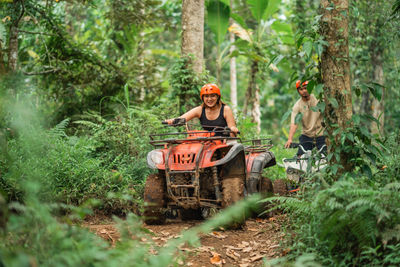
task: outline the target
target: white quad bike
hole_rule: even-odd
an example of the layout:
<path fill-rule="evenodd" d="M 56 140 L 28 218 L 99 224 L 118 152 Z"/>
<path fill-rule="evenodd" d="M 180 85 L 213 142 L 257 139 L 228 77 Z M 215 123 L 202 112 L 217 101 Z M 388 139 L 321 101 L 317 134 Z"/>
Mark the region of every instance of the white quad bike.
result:
<path fill-rule="evenodd" d="M 284 195 L 295 192 L 299 190 L 299 185 L 302 181 L 305 175 L 308 174 L 317 172 L 326 167 L 327 163 L 326 155 L 326 147 L 325 143 L 319 150 L 305 150 L 301 144 L 297 143 L 292 143 L 289 148 L 299 148 L 304 153 L 300 156 L 295 155 L 293 158 L 284 158 L 282 161 L 285 169 L 286 175 L 286 179 L 279 179 L 275 180 L 273 184 L 274 192 L 280 195 Z"/>

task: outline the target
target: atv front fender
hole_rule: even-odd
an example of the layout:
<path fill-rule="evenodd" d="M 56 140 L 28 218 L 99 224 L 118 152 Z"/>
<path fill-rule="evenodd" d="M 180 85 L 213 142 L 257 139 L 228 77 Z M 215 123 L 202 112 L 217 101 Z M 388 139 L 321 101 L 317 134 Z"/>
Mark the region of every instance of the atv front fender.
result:
<path fill-rule="evenodd" d="M 212 154 L 208 155 L 206 153 L 206 157 L 201 166 L 203 168 L 207 167 L 218 166 L 223 165 L 233 160 L 239 154 L 243 154 L 244 156 L 244 146 L 240 143 L 236 143 L 231 147 L 229 151 L 224 157 L 220 159 L 215 161 L 211 161 L 211 158 Z M 212 152 L 214 151 L 209 151 Z"/>

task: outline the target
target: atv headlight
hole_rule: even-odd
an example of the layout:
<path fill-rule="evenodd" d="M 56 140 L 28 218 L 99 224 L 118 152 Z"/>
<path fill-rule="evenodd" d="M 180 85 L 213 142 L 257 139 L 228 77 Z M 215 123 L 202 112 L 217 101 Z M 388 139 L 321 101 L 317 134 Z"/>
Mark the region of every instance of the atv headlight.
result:
<path fill-rule="evenodd" d="M 152 150 L 154 151 L 150 151 L 147 157 L 147 162 L 150 168 L 156 169 L 157 168 L 156 165 L 163 164 L 164 162 L 164 156 L 162 152 L 163 151 L 157 150 Z"/>

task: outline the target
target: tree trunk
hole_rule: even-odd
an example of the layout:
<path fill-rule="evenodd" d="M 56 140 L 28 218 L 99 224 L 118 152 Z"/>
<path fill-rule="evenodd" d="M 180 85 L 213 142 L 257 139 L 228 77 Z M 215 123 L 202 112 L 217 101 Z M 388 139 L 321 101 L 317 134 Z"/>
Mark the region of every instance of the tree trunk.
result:
<path fill-rule="evenodd" d="M 374 134 L 383 134 L 384 124 L 384 89 L 383 87 L 382 97 L 380 101 L 373 97 L 372 104 L 372 113 L 373 117 L 379 121 L 379 126 L 374 122 L 371 127 L 371 132 Z M 379 50 L 374 52 L 371 59 L 374 70 L 373 76 L 374 82 L 379 84 L 383 86 L 384 85 L 383 64 L 383 59 L 382 61 L 383 53 L 383 49 L 377 49 Z"/>
<path fill-rule="evenodd" d="M 256 124 L 257 135 L 258 134 L 260 134 L 261 130 L 261 121 L 260 102 L 260 90 L 258 85 L 256 83 L 255 85 L 255 89 L 253 106 L 252 111 L 252 116 L 253 120 Z"/>
<path fill-rule="evenodd" d="M 13 23 L 10 28 L 9 43 L 8 50 L 9 48 L 8 55 L 8 67 L 11 72 L 13 72 L 17 70 L 18 60 L 18 23 L 15 24 Z"/>
<path fill-rule="evenodd" d="M 146 94 L 145 85 L 145 75 L 144 77 L 145 69 L 144 59 L 145 41 L 145 36 L 144 29 L 140 28 L 138 47 L 138 58 L 137 56 L 138 64 L 140 69 L 139 72 L 140 73 L 138 77 L 139 91 L 139 101 L 143 102 L 145 99 Z M 139 11 L 140 15 L 144 17 L 145 13 L 145 8 L 144 3 L 141 3 Z"/>
<path fill-rule="evenodd" d="M 18 31 L 19 23 L 25 11 L 24 5 L 24 1 L 22 0 L 14 0 L 13 5 L 15 14 L 15 18 L 12 22 L 10 28 L 8 50 L 9 48 L 8 55 L 8 69 L 13 72 L 17 70 L 18 60 Z"/>
<path fill-rule="evenodd" d="M 360 113 L 363 114 L 370 114 L 371 107 L 370 100 L 370 92 L 368 91 L 364 92 L 363 92 L 361 96 L 362 99 L 361 100 Z"/>
<path fill-rule="evenodd" d="M 333 137 L 329 152 L 332 152 L 341 145 L 339 135 L 333 136 L 334 129 L 334 125 L 338 125 L 338 127 L 344 130 L 351 121 L 352 115 L 352 106 L 350 76 L 349 54 L 348 41 L 348 28 L 349 4 L 348 0 L 321 0 L 322 16 L 320 31 L 321 29 L 321 34 L 328 43 L 322 54 L 321 61 L 321 66 L 322 78 L 324 85 L 325 119 L 327 127 L 327 131 L 329 136 Z M 354 167 L 349 163 L 350 157 L 344 150 L 341 150 L 340 157 L 340 164 L 345 168 L 339 171 L 351 171 Z"/>
<path fill-rule="evenodd" d="M 6 73 L 6 69 L 5 65 L 4 56 L 2 52 L 3 47 L 2 44 L 2 43 L 0 39 L 0 77 L 1 77 Z"/>
<path fill-rule="evenodd" d="M 236 61 L 236 57 L 231 57 L 230 60 L 230 98 L 232 106 L 232 109 L 235 115 L 237 112 L 237 82 Z M 235 34 L 232 32 L 229 33 L 230 37 L 230 42 L 233 43 L 235 42 Z M 231 45 L 230 49 L 230 53 L 231 53 L 235 50 L 235 46 Z M 233 7 L 233 2 L 234 1 L 230 0 L 230 5 L 232 9 Z M 234 20 L 230 19 L 230 25 L 232 25 L 233 21 Z"/>
<path fill-rule="evenodd" d="M 250 70 L 250 74 L 249 83 L 246 92 L 244 104 L 243 109 L 243 115 L 246 116 L 248 107 L 253 99 L 253 92 L 256 85 L 256 77 L 258 70 L 258 63 L 257 61 L 253 61 Z"/>
<path fill-rule="evenodd" d="M 193 63 L 193 70 L 197 73 L 201 73 L 203 70 L 203 63 L 204 31 L 204 0 L 183 0 L 182 7 L 182 42 L 181 51 L 183 55 L 187 55 L 191 54 L 194 56 Z"/>
<path fill-rule="evenodd" d="M 305 9 L 304 5 L 306 4 L 304 0 L 296 0 L 295 5 L 295 10 L 296 14 L 305 14 Z M 307 29 L 306 28 L 306 23 L 302 16 L 296 16 L 296 21 L 298 25 L 298 29 L 300 33 L 304 33 Z M 299 71 L 304 74 L 306 65 L 304 60 L 302 59 L 300 55 L 298 55 L 299 63 Z"/>

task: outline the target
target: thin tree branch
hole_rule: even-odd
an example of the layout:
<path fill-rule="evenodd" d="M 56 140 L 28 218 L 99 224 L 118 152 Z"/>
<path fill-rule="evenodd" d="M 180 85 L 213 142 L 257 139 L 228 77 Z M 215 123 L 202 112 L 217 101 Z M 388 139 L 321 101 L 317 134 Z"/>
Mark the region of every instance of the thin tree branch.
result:
<path fill-rule="evenodd" d="M 36 32 L 21 30 L 18 31 L 22 33 L 34 34 L 45 35 L 52 36 L 56 36 L 55 34 L 51 34 L 43 32 Z"/>
<path fill-rule="evenodd" d="M 20 16 L 19 15 L 18 19 L 15 20 L 17 21 L 14 21 L 14 25 L 17 26 L 18 26 L 19 22 L 22 18 L 25 12 L 25 9 L 24 0 L 21 0 L 21 4 L 22 8 Z"/>
<path fill-rule="evenodd" d="M 50 69 L 52 70 L 48 70 L 39 72 L 22 72 L 26 75 L 32 76 L 35 75 L 42 75 L 51 73 L 55 73 L 61 70 L 59 69 Z"/>

